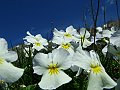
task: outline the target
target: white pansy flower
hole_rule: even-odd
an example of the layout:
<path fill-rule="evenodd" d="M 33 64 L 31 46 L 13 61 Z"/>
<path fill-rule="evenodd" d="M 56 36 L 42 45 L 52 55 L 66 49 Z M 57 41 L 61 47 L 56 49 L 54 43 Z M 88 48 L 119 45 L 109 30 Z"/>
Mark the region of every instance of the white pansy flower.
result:
<path fill-rule="evenodd" d="M 54 38 L 53 39 L 53 44 L 55 41 L 57 45 L 58 44 L 59 45 L 58 49 L 61 48 L 65 49 L 66 50 L 70 53 L 71 57 L 74 53 L 74 48 L 70 42 L 62 38 L 58 37 Z"/>
<path fill-rule="evenodd" d="M 79 33 L 75 34 L 76 39 L 74 40 L 78 42 L 81 44 L 82 44 L 82 45 L 85 49 L 86 47 L 91 45 L 93 43 L 89 41 L 88 38 L 90 37 L 90 33 L 85 29 L 87 28 L 81 28 L 79 34 L 77 34 Z"/>
<path fill-rule="evenodd" d="M 94 51 L 90 51 L 90 53 L 86 52 L 88 51 L 83 51 L 81 47 L 79 47 L 76 52 L 73 59 L 74 61 L 74 63 L 75 65 L 80 67 L 84 69 L 88 72 L 89 72 L 89 81 L 88 85 L 87 90 L 103 90 L 104 88 L 109 89 L 115 87 L 117 84 L 118 83 L 114 82 L 106 72 L 99 59 L 99 57 Z"/>
<path fill-rule="evenodd" d="M 113 32 L 109 30 L 103 30 L 102 35 L 103 38 L 106 37 L 110 38 L 114 32 Z"/>
<path fill-rule="evenodd" d="M 66 50 L 62 49 L 56 49 L 51 52 L 53 53 L 43 54 L 44 53 L 39 53 L 36 55 L 35 56 L 33 61 L 33 65 L 34 73 L 38 74 L 39 75 L 43 75 L 40 82 L 37 84 L 41 87 L 39 88 L 46 89 L 55 89 L 62 85 L 71 81 L 72 80 L 68 75 L 63 72 L 63 70 L 65 70 L 71 67 L 71 61 L 68 56 L 69 56 L 69 54 Z"/>
<path fill-rule="evenodd" d="M 1 38 L 0 39 L 0 80 L 2 80 L 9 83 L 12 83 L 16 81 L 23 75 L 24 69 L 23 69 L 18 68 L 14 66 L 9 62 L 13 62 L 16 61 L 18 57 L 16 52 L 12 51 L 8 51 L 8 45 L 5 39 Z"/>
<path fill-rule="evenodd" d="M 110 43 L 117 46 L 118 47 L 120 47 L 120 36 L 116 37 L 111 37 L 110 39 Z"/>
<path fill-rule="evenodd" d="M 58 47 L 59 48 L 57 49 L 62 48 L 66 50 L 70 53 L 71 57 L 74 53 L 74 47 L 70 44 L 72 43 L 63 43 L 65 42 L 61 43 L 62 44 Z"/>
<path fill-rule="evenodd" d="M 70 26 L 66 28 L 66 31 L 61 31 L 63 30 L 59 31 L 55 28 L 53 34 L 54 34 L 53 41 L 54 43 L 56 43 L 60 41 L 58 40 L 57 39 L 61 38 L 68 42 L 72 42 L 70 41 L 74 40 L 74 34 L 78 33 L 77 32 L 76 29 L 73 28 L 73 26 Z M 54 41 L 54 40 L 55 40 L 56 41 Z"/>
<path fill-rule="evenodd" d="M 48 45 L 48 43 L 46 39 L 42 38 L 43 37 L 39 34 L 35 35 L 35 36 L 30 34 L 30 33 L 31 32 L 27 31 L 28 36 L 27 36 L 24 38 L 22 39 L 27 40 L 28 43 L 32 43 L 33 45 L 33 49 L 35 49 L 39 51 L 44 48 L 46 48 L 43 46 Z"/>
<path fill-rule="evenodd" d="M 106 43 L 110 42 L 104 38 L 106 37 L 108 38 L 112 37 L 115 32 L 116 32 L 113 28 L 113 26 L 110 30 L 106 29 L 103 29 L 100 27 L 95 28 L 98 30 L 96 34 L 95 41 L 96 44 L 96 41 L 103 39 Z M 91 41 L 94 42 L 94 37 L 92 35 Z"/>

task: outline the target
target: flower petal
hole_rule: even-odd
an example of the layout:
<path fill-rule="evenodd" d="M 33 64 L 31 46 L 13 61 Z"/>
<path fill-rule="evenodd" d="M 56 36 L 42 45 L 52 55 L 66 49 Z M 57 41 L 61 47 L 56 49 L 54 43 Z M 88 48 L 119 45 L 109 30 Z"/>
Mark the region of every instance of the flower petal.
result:
<path fill-rule="evenodd" d="M 91 42 L 86 39 L 84 39 L 83 46 L 84 48 L 88 48 L 86 47 L 89 46 L 93 43 Z"/>
<path fill-rule="evenodd" d="M 57 64 L 61 66 L 63 63 L 65 66 L 65 63 L 69 55 L 68 51 L 65 50 L 61 48 L 59 49 L 53 50 L 52 53 L 53 59 L 53 63 L 59 63 Z"/>
<path fill-rule="evenodd" d="M 77 49 L 77 50 L 73 57 L 73 64 L 86 70 L 89 70 L 90 69 L 90 65 L 91 61 L 92 61 L 88 52 L 87 51 L 83 51 L 80 45 Z"/>
<path fill-rule="evenodd" d="M 120 39 L 119 39 L 115 41 L 114 44 L 115 45 L 118 47 L 120 47 Z M 119 36 L 118 38 L 120 38 Z"/>
<path fill-rule="evenodd" d="M 97 90 L 103 90 L 103 88 L 109 89 L 114 87 L 118 84 L 117 83 L 113 81 L 105 71 L 103 71 L 100 73 L 95 74 L 91 72 L 90 74 L 88 87 L 87 90 L 94 90 L 92 89 Z"/>
<path fill-rule="evenodd" d="M 69 68 L 74 72 L 78 71 L 79 69 L 79 67 L 74 65 Z"/>
<path fill-rule="evenodd" d="M 112 32 L 109 30 L 103 30 L 102 35 L 104 36 L 102 37 L 106 37 L 110 38 L 112 36 Z"/>
<path fill-rule="evenodd" d="M 73 35 L 77 33 L 76 29 L 73 28 L 73 26 L 70 26 L 66 28 L 66 32 L 72 35 Z"/>
<path fill-rule="evenodd" d="M 85 38 L 89 38 L 90 37 L 90 33 L 85 29 L 87 28 L 81 28 L 80 31 L 80 35 L 83 36 L 85 35 Z M 85 32 L 86 32 L 86 33 L 85 34 Z"/>
<path fill-rule="evenodd" d="M 23 38 L 23 40 L 27 40 L 27 42 L 32 43 L 36 42 L 35 38 L 33 37 L 35 36 L 25 36 L 27 37 Z"/>
<path fill-rule="evenodd" d="M 42 38 L 41 34 L 38 34 L 34 37 L 39 40 Z"/>
<path fill-rule="evenodd" d="M 54 36 L 61 37 L 63 36 L 65 32 L 61 31 L 58 31 L 55 27 L 54 29 L 54 33 L 53 31 Z"/>
<path fill-rule="evenodd" d="M 120 47 L 120 43 L 119 45 L 120 41 L 120 36 L 116 37 L 111 37 L 110 39 L 110 43 L 117 46 L 118 47 Z"/>
<path fill-rule="evenodd" d="M 102 72 L 104 73 L 101 73 L 101 76 L 104 88 L 109 89 L 114 87 L 118 84 L 112 79 L 111 78 L 106 72 Z"/>
<path fill-rule="evenodd" d="M 79 68 L 77 73 L 76 76 L 79 76 L 81 74 L 82 70 L 83 69 Z"/>
<path fill-rule="evenodd" d="M 48 66 L 50 62 L 48 55 L 48 54 L 47 54 L 40 53 L 36 54 L 33 60 L 33 67 L 36 66 L 48 67 Z"/>
<path fill-rule="evenodd" d="M 37 47 L 34 43 L 32 48 L 38 50 L 36 51 L 41 51 L 39 50 L 46 48 L 42 45 L 38 46 Z"/>
<path fill-rule="evenodd" d="M 42 75 L 47 69 L 48 68 L 37 66 L 33 66 L 34 72 L 35 73 L 39 75 Z"/>
<path fill-rule="evenodd" d="M 5 60 L 9 62 L 13 62 L 17 60 L 18 58 L 18 56 L 16 52 L 12 51 L 8 51 L 8 53 L 6 53 L 2 56 Z"/>
<path fill-rule="evenodd" d="M 87 90 L 103 90 L 102 84 L 103 86 L 100 74 L 95 74 L 91 72 L 90 75 L 88 85 Z"/>
<path fill-rule="evenodd" d="M 108 50 L 108 45 L 107 45 L 102 49 L 102 52 L 105 56 Z"/>
<path fill-rule="evenodd" d="M 23 75 L 24 69 L 21 69 L 14 66 L 10 63 L 9 63 L 4 60 L 3 60 L 1 64 L 0 65 L 0 79 L 5 81 L 6 82 L 12 83 L 16 81 Z"/>
<path fill-rule="evenodd" d="M 33 36 L 34 37 L 28 30 L 27 33 L 29 36 Z"/>
<path fill-rule="evenodd" d="M 90 52 L 90 56 L 92 61 L 97 64 L 98 63 L 99 65 L 100 61 L 98 54 L 94 51 L 92 49 Z"/>
<path fill-rule="evenodd" d="M 8 50 L 8 45 L 6 40 L 4 38 L 0 38 L 0 52 L 1 50 L 0 55 L 1 55 L 7 52 L 8 51 L 7 48 Z"/>
<path fill-rule="evenodd" d="M 97 27 L 96 30 L 97 28 L 98 32 L 102 32 L 102 30 L 103 32 L 102 27 Z"/>
<path fill-rule="evenodd" d="M 50 75 L 48 71 L 45 72 L 47 73 L 44 73 L 41 80 L 38 85 L 41 87 L 39 88 L 46 89 L 55 89 L 62 85 L 63 84 L 70 82 L 72 79 L 66 74 L 62 71 L 61 72 L 60 70 L 58 74 Z"/>
<path fill-rule="evenodd" d="M 48 45 L 48 43 L 46 39 L 42 38 L 41 37 L 41 41 L 40 41 L 42 45 Z"/>
<path fill-rule="evenodd" d="M 63 43 L 64 41 L 65 40 L 61 37 L 53 37 L 53 38 L 52 42 L 58 44 L 59 45 Z"/>

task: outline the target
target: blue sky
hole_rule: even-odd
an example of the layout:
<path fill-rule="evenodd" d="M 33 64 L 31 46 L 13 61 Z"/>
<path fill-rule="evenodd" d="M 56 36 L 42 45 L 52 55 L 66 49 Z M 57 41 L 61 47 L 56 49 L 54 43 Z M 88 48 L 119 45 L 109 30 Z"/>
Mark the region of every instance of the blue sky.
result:
<path fill-rule="evenodd" d="M 34 35 L 39 33 L 42 34 L 43 37 L 47 38 L 47 34 L 49 34 L 52 28 L 55 27 L 59 29 L 64 29 L 70 25 L 72 25 L 76 28 L 85 26 L 84 25 L 82 18 L 83 12 L 85 9 L 87 14 L 86 13 L 87 22 L 91 28 L 92 24 L 89 11 L 90 1 L 91 0 L 0 0 L 0 37 L 1 37 L 5 38 L 8 42 L 10 44 L 11 42 L 14 46 L 15 45 L 24 41 L 21 39 L 24 38 L 26 35 L 26 31 L 30 31 Z M 106 5 L 107 13 L 107 21 L 112 20 L 110 19 L 115 20 L 117 19 L 116 16 L 114 0 L 101 0 L 100 9 L 98 21 L 98 26 L 102 25 L 103 23 L 103 12 L 101 8 L 104 4 Z M 98 0 L 94 0 L 94 4 L 96 8 L 96 1 Z M 120 1 L 118 0 L 119 2 L 120 5 Z M 51 24 L 52 23 L 54 24 Z"/>

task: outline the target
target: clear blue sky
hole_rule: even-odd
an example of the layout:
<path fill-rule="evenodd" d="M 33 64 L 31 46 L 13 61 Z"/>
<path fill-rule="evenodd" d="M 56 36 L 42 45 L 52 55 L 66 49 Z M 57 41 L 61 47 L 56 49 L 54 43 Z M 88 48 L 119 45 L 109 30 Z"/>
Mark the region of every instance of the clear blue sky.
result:
<path fill-rule="evenodd" d="M 42 36 L 46 38 L 48 33 L 51 31 L 52 27 L 56 27 L 59 29 L 65 29 L 67 26 L 72 25 L 76 28 L 81 27 L 83 27 L 83 22 L 82 18 L 83 14 L 83 11 L 86 10 L 87 14 L 87 21 L 90 27 L 92 24 L 89 11 L 90 1 L 91 0 L 0 0 L 0 37 L 1 37 L 5 38 L 8 42 L 9 44 L 11 43 L 14 45 L 23 42 L 22 37 L 23 39 L 26 35 L 26 31 L 30 30 L 29 31 L 34 35 L 39 33 L 43 35 Z M 107 21 L 111 20 L 112 18 L 113 20 L 117 19 L 116 16 L 114 1 L 115 0 L 100 0 L 101 2 L 100 6 L 99 19 L 98 26 L 102 25 L 103 23 L 103 12 L 101 8 L 104 4 L 106 5 L 107 9 Z M 96 7 L 96 1 L 98 0 L 94 0 L 94 4 Z M 51 25 L 51 22 L 53 22 L 53 25 Z M 120 1 L 118 0 L 119 2 L 120 5 Z"/>

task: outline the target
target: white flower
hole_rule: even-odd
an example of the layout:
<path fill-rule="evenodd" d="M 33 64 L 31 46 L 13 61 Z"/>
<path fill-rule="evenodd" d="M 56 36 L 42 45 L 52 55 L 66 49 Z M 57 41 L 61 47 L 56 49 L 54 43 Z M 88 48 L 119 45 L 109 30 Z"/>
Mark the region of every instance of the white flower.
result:
<path fill-rule="evenodd" d="M 62 38 L 62 41 L 64 38 L 65 41 L 70 42 L 73 40 L 74 40 L 74 34 L 78 33 L 77 32 L 76 29 L 73 28 L 73 26 L 70 26 L 66 28 L 66 31 L 61 31 L 63 30 L 59 31 L 55 28 L 53 33 L 54 35 L 53 39 L 53 43 L 54 43 L 58 44 L 59 42 L 59 40 L 57 39 Z"/>
<path fill-rule="evenodd" d="M 95 41 L 101 40 L 103 38 L 106 43 L 108 43 L 108 42 L 105 38 L 105 37 L 110 38 L 112 36 L 114 36 L 112 35 L 116 32 L 113 26 L 110 30 L 106 29 L 103 29 L 100 27 L 95 28 L 98 30 L 96 34 Z M 92 37 L 91 41 L 94 42 L 94 37 Z"/>
<path fill-rule="evenodd" d="M 0 80 L 2 80 L 6 82 L 12 83 L 16 81 L 23 75 L 24 69 L 23 69 L 18 68 L 14 66 L 9 62 L 13 62 L 16 61 L 18 57 L 16 52 L 12 51 L 8 51 L 8 46 L 6 40 L 2 38 L 0 38 Z"/>
<path fill-rule="evenodd" d="M 103 30 L 102 35 L 103 38 L 106 37 L 110 38 L 114 32 L 113 32 L 109 30 Z"/>
<path fill-rule="evenodd" d="M 90 51 L 90 53 L 86 52 L 88 51 L 83 51 L 81 47 L 79 47 L 76 52 L 73 59 L 74 61 L 74 63 L 75 65 L 80 67 L 84 69 L 89 72 L 89 81 L 87 90 L 103 90 L 103 88 L 109 89 L 112 88 L 117 85 L 116 82 L 113 81 L 107 73 L 106 73 L 104 68 L 100 62 L 99 57 L 94 51 Z"/>
<path fill-rule="evenodd" d="M 110 43 L 117 46 L 118 47 L 120 47 L 120 36 L 116 36 L 118 37 L 111 37 L 110 39 Z"/>
<path fill-rule="evenodd" d="M 61 48 L 62 48 L 68 51 L 72 57 L 73 53 L 74 55 L 74 48 L 71 43 L 67 40 L 59 37 L 55 37 L 57 38 L 53 38 L 53 44 L 55 41 L 57 45 L 58 44 L 59 45 L 58 49 Z"/>
<path fill-rule="evenodd" d="M 40 82 L 37 84 L 41 87 L 39 88 L 46 89 L 55 89 L 62 85 L 63 84 L 70 82 L 72 80 L 68 75 L 63 72 L 63 70 L 65 70 L 71 67 L 71 60 L 68 58 L 69 54 L 66 50 L 62 49 L 56 49 L 52 51 L 52 53 L 47 54 L 39 53 L 36 55 L 35 56 L 33 61 L 33 65 L 34 73 L 35 73 L 39 75 L 43 75 Z"/>
<path fill-rule="evenodd" d="M 35 49 L 39 51 L 44 48 L 46 48 L 43 46 L 48 45 L 48 43 L 46 39 L 42 38 L 43 37 L 39 34 L 35 35 L 37 36 L 31 35 L 29 31 L 27 31 L 28 36 L 27 36 L 24 38 L 22 39 L 27 40 L 28 43 L 32 43 L 33 45 L 33 49 Z"/>
<path fill-rule="evenodd" d="M 76 34 L 75 35 L 76 38 L 75 41 L 80 43 L 80 45 L 81 43 L 83 47 L 86 48 L 86 47 L 91 45 L 93 43 L 89 41 L 88 38 L 90 37 L 90 33 L 85 29 L 87 28 L 81 28 L 79 34 L 78 33 Z"/>
<path fill-rule="evenodd" d="M 74 52 L 74 47 L 70 44 L 72 43 L 63 43 L 65 42 L 61 43 L 62 44 L 58 47 L 59 48 L 57 49 L 62 48 L 66 50 L 70 53 L 71 56 L 73 56 Z"/>

